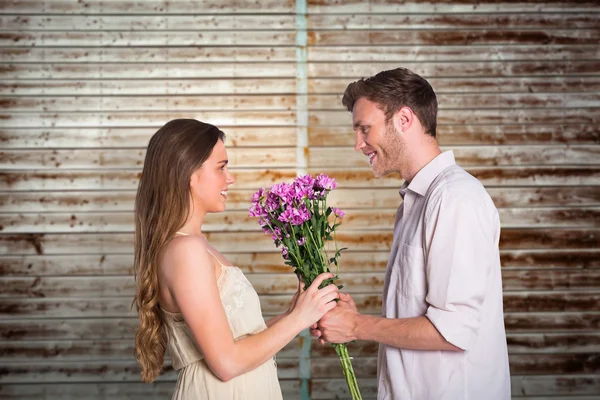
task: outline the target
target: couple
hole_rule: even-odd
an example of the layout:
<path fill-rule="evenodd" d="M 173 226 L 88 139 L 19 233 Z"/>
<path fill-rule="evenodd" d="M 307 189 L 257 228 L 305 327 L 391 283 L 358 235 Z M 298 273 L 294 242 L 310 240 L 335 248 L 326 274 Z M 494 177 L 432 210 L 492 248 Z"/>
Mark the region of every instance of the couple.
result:
<path fill-rule="evenodd" d="M 381 317 L 359 314 L 351 297 L 331 285 L 319 289 L 319 284 L 332 274 L 321 274 L 309 288 L 299 287 L 290 304 L 288 311 L 265 322 L 262 316 L 258 296 L 241 271 L 209 244 L 201 229 L 205 214 L 224 211 L 228 186 L 235 182 L 228 170 L 224 134 L 214 126 L 193 120 L 173 120 L 161 128 L 150 140 L 135 203 L 135 269 L 137 288 L 135 300 L 140 322 L 136 335 L 135 354 L 142 367 L 142 379 L 149 383 L 159 375 L 167 346 L 179 375 L 173 399 L 251 399 L 264 400 L 281 398 L 274 356 L 299 333 L 308 327 L 321 342 L 341 343 L 358 339 L 378 342 L 378 398 L 394 400 L 461 399 L 510 399 L 508 360 L 503 318 L 501 276 L 498 245 L 500 226 L 497 209 L 481 184 L 456 164 L 452 152 L 441 153 L 436 141 L 437 99 L 427 80 L 401 67 L 349 84 L 342 101 L 351 113 L 356 137 L 355 149 L 367 155 L 377 178 L 397 171 L 405 181 L 399 193 L 403 200 L 398 210 L 394 230 L 394 239 L 387 267 Z"/>

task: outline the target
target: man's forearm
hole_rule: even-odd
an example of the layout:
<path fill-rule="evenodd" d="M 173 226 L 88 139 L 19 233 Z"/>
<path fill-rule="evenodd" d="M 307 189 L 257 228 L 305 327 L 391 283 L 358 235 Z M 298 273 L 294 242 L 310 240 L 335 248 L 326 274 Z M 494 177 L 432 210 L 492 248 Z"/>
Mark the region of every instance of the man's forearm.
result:
<path fill-rule="evenodd" d="M 416 317 L 412 318 L 394 319 L 360 314 L 356 316 L 355 336 L 360 340 L 365 340 L 374 341 L 398 348 L 418 350 L 434 350 L 461 351 L 463 350 L 446 341 L 444 338 L 427 317 Z"/>

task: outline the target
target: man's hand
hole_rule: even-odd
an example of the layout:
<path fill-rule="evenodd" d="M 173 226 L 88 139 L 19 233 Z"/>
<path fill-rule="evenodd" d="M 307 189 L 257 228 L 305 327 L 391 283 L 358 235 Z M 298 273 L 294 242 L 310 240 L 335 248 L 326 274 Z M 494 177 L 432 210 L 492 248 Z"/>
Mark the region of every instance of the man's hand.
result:
<path fill-rule="evenodd" d="M 325 344 L 325 342 L 336 343 L 344 343 L 358 339 L 356 338 L 355 330 L 357 323 L 356 319 L 359 314 L 355 302 L 349 294 L 343 293 L 339 293 L 339 300 L 337 306 L 322 317 L 320 321 L 311 327 L 311 334 L 319 338 L 320 344 Z"/>

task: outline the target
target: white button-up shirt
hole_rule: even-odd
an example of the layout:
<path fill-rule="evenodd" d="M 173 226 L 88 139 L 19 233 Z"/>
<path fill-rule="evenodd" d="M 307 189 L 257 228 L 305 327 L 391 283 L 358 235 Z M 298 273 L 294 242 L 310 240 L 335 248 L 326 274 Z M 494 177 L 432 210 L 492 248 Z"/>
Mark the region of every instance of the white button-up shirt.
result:
<path fill-rule="evenodd" d="M 380 344 L 378 358 L 378 400 L 499 400 L 510 399 L 510 377 L 503 314 L 501 273 L 499 251 L 500 222 L 496 207 L 480 182 L 457 165 L 452 152 L 448 151 L 439 155 L 417 173 L 410 183 L 402 186 L 400 193 L 404 200 L 398 209 L 394 231 L 394 239 L 387 267 L 383 296 L 383 316 L 387 318 L 405 318 L 426 316 L 448 342 L 464 350 L 463 352 L 407 350 Z"/>

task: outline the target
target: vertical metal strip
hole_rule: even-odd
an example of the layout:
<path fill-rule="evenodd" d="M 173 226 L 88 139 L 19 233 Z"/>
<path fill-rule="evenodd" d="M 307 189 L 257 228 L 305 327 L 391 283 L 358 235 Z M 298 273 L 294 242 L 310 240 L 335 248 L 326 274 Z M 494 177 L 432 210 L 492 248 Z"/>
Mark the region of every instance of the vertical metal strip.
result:
<path fill-rule="evenodd" d="M 301 332 L 299 336 L 300 342 L 299 367 L 300 387 L 300 400 L 310 400 L 311 363 L 311 350 L 312 342 L 309 330 L 308 329 Z"/>
<path fill-rule="evenodd" d="M 306 0 L 296 0 L 296 101 L 297 122 L 296 127 L 297 138 L 296 147 L 297 150 L 296 155 L 297 175 L 307 174 L 308 166 L 308 96 L 307 67 L 307 22 L 306 18 L 307 10 L 307 4 Z"/>
<path fill-rule="evenodd" d="M 297 175 L 302 175 L 308 173 L 308 98 L 307 65 L 307 4 L 306 0 L 296 0 L 296 108 L 297 116 L 296 131 L 297 135 L 296 146 L 296 163 Z M 299 395 L 301 400 L 310 400 L 311 360 L 311 346 L 312 340 L 308 330 L 304 330 L 299 334 L 300 342 L 299 367 L 300 391 Z"/>

